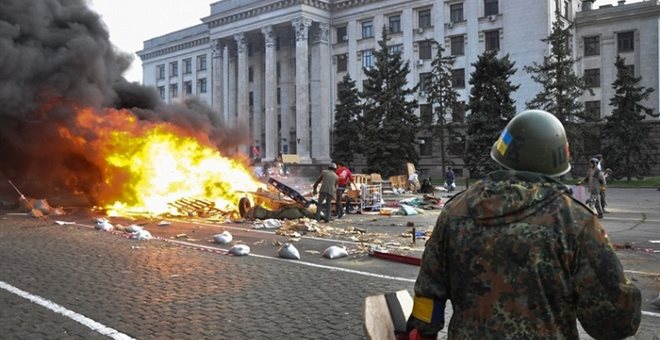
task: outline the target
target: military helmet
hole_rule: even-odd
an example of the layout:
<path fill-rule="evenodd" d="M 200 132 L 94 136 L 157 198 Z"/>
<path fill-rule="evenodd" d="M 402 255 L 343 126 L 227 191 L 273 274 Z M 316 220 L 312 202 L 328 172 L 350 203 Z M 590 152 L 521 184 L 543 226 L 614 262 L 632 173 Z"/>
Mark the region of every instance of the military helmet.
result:
<path fill-rule="evenodd" d="M 336 170 L 337 169 L 337 165 L 334 163 L 330 163 L 328 167 L 330 169 Z"/>
<path fill-rule="evenodd" d="M 496 142 L 492 146 L 490 156 L 499 164 L 506 168 L 514 170 L 536 172 L 552 176 L 560 176 L 570 171 L 571 167 L 569 163 L 569 147 L 563 124 L 553 115 L 543 110 L 526 110 L 516 115 L 507 125 Z"/>

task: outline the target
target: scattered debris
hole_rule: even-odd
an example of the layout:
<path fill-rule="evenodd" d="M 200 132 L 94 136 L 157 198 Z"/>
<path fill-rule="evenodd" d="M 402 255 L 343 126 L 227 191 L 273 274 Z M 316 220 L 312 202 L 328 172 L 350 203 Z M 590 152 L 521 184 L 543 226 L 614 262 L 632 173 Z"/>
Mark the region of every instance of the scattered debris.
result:
<path fill-rule="evenodd" d="M 177 238 L 188 238 L 189 236 L 187 234 L 183 233 L 179 234 L 178 234 L 174 237 Z"/>
<path fill-rule="evenodd" d="M 657 308 L 660 308 L 660 292 L 657 297 L 649 303 L 652 303 L 650 304 Z"/>
<path fill-rule="evenodd" d="M 249 254 L 250 252 L 250 247 L 246 245 L 242 244 L 238 244 L 240 245 L 234 245 L 227 251 L 231 254 L 238 256 L 244 256 Z"/>
<path fill-rule="evenodd" d="M 149 231 L 141 229 L 131 233 L 130 239 L 141 240 L 149 240 L 153 238 L 152 234 Z"/>
<path fill-rule="evenodd" d="M 203 198 L 196 198 L 192 197 L 190 198 L 181 198 L 173 202 L 167 204 L 174 209 L 180 215 L 192 217 L 201 217 L 226 216 L 232 212 L 222 210 L 217 208 L 214 202 Z"/>
<path fill-rule="evenodd" d="M 285 243 L 279 248 L 278 252 L 278 256 L 283 258 L 299 260 L 300 258 L 300 254 L 297 248 L 290 243 Z"/>
<path fill-rule="evenodd" d="M 315 250 L 306 250 L 303 252 L 314 255 L 319 254 L 320 254 L 320 252 Z"/>
<path fill-rule="evenodd" d="M 57 221 L 56 219 L 55 223 L 59 225 L 74 225 L 75 223 L 76 222 L 61 221 Z"/>
<path fill-rule="evenodd" d="M 171 222 L 163 220 L 156 225 L 161 226 L 167 226 L 171 225 Z"/>
<path fill-rule="evenodd" d="M 228 244 L 232 242 L 233 240 L 233 236 L 227 231 L 225 231 L 220 234 L 214 235 L 213 238 L 215 243 L 223 244 Z"/>
<path fill-rule="evenodd" d="M 348 256 L 348 253 L 346 248 L 342 246 L 329 246 L 323 253 L 323 257 L 325 257 L 331 259 L 339 258 Z"/>
<path fill-rule="evenodd" d="M 105 231 L 110 231 L 114 229 L 113 225 L 106 219 L 104 218 L 100 218 L 96 220 L 96 222 L 95 229 Z"/>
<path fill-rule="evenodd" d="M 125 229 L 126 232 L 133 233 L 138 232 L 143 230 L 145 229 L 141 226 L 135 225 L 136 224 L 132 224 L 128 226 Z"/>
<path fill-rule="evenodd" d="M 253 228 L 258 229 L 277 229 L 281 227 L 282 225 L 281 221 L 276 219 L 267 219 L 261 222 L 256 222 L 253 224 Z"/>

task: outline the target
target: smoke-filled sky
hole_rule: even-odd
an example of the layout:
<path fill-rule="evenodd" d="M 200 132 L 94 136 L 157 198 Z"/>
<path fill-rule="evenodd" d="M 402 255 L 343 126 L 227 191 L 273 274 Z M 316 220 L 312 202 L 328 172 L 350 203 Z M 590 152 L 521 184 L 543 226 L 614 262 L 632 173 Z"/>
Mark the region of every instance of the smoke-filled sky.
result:
<path fill-rule="evenodd" d="M 119 50 L 110 42 L 107 27 L 96 12 L 90 9 L 86 0 L 3 0 L 0 9 L 0 104 L 0 177 L 45 183 L 44 187 L 53 188 L 57 185 L 76 191 L 89 191 L 101 180 L 100 173 L 105 166 L 96 151 L 86 148 L 100 138 L 98 131 L 81 125 L 77 119 L 80 108 L 89 108 L 97 117 L 97 121 L 104 123 L 114 109 L 128 109 L 135 118 L 132 125 L 144 126 L 166 122 L 191 135 L 200 136 L 222 150 L 232 149 L 236 144 L 248 141 L 242 129 L 228 130 L 223 127 L 217 114 L 200 101 L 190 98 L 180 103 L 167 105 L 159 99 L 154 89 L 126 81 L 123 76 L 132 59 L 131 54 Z"/>
<path fill-rule="evenodd" d="M 98 12 L 110 31 L 110 40 L 120 49 L 134 55 L 135 52 L 142 49 L 143 41 L 200 23 L 200 19 L 210 14 L 210 5 L 214 0 L 88 0 L 92 9 Z M 125 75 L 126 80 L 142 82 L 142 72 L 140 59 L 136 57 Z M 594 4 L 595 8 L 602 5 L 611 4 L 616 5 L 618 0 L 597 0 Z M 643 0 L 627 0 L 626 3 L 638 2 Z"/>

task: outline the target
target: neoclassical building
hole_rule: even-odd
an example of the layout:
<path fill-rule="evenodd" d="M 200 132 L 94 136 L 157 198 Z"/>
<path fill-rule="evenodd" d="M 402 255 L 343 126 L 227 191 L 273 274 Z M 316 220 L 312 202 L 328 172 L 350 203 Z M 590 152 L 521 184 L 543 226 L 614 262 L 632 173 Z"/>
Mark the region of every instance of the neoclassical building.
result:
<path fill-rule="evenodd" d="M 459 91 L 461 104 L 455 108 L 452 119 L 460 122 L 465 116 L 464 106 L 470 90 L 469 79 L 473 64 L 485 50 L 498 50 L 501 55 L 509 54 L 519 71 L 512 77 L 513 83 L 522 85 L 514 97 L 519 111 L 541 89 L 522 68 L 539 61 L 549 52 L 549 46 L 540 40 L 549 35 L 554 19 L 576 23 L 576 33 L 572 42 L 576 57 L 582 57 L 577 70 L 590 77 L 594 95 L 585 94 L 584 100 L 587 107 L 603 117 L 611 113 L 607 99 L 612 95 L 611 84 L 615 77 L 613 64 L 617 53 L 624 55 L 637 74 L 644 76 L 642 85 L 659 89 L 658 35 L 660 6 L 656 0 L 599 8 L 597 1 L 575 0 L 232 0 L 222 0 L 210 4 L 210 15 L 201 19 L 201 24 L 145 41 L 143 50 L 137 52 L 142 61 L 144 84 L 157 88 L 163 100 L 170 102 L 196 95 L 209 104 L 228 125 L 248 128 L 252 144 L 241 146 L 240 151 L 248 153 L 257 148 L 263 160 L 272 160 L 280 154 L 297 154 L 302 163 L 322 163 L 330 161 L 333 117 L 338 83 L 348 72 L 361 89 L 365 77 L 362 70 L 374 64 L 374 52 L 385 28 L 389 31 L 391 50 L 400 52 L 412 65 L 408 80 L 411 87 L 420 82 L 418 115 L 431 113 L 423 85 L 431 69 L 431 61 L 436 48 L 431 39 L 440 42 L 449 54 L 455 56 L 453 85 Z M 420 136 L 420 166 L 430 167 L 438 164 L 438 151 L 431 136 Z M 657 90 L 647 105 L 659 109 Z"/>

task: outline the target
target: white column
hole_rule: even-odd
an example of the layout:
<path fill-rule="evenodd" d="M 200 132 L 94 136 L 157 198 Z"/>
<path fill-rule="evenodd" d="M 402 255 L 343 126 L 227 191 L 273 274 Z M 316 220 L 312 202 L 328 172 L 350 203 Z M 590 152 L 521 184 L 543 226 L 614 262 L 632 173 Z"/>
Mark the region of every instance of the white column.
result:
<path fill-rule="evenodd" d="M 276 67 L 277 63 L 276 50 L 276 40 L 275 33 L 271 25 L 262 28 L 262 32 L 264 36 L 265 44 L 265 82 L 264 86 L 265 96 L 265 148 L 264 159 L 267 161 L 274 161 L 279 152 L 278 129 L 277 94 L 277 72 Z"/>
<path fill-rule="evenodd" d="M 301 17 L 292 20 L 296 37 L 296 133 L 297 153 L 301 163 L 311 163 L 310 152 L 309 108 L 309 91 L 308 42 L 308 35 L 311 24 L 311 20 L 307 18 Z"/>
<path fill-rule="evenodd" d="M 330 163 L 330 112 L 329 108 L 330 102 L 330 83 L 329 79 L 331 58 L 329 54 L 329 24 L 325 23 L 320 23 L 317 38 L 313 45 L 311 77 L 312 81 L 311 87 L 312 93 L 311 97 L 312 105 L 312 136 L 314 136 L 312 143 L 312 156 L 315 162 L 326 163 Z"/>
<path fill-rule="evenodd" d="M 223 46 L 220 41 L 220 39 L 214 39 L 212 43 L 212 59 L 213 57 L 212 66 L 213 67 L 212 74 L 212 107 L 213 111 L 217 113 L 219 118 L 219 121 L 225 124 L 224 103 L 224 73 L 224 59 Z"/>
<path fill-rule="evenodd" d="M 237 116 L 236 126 L 240 129 L 249 129 L 249 114 L 248 97 L 249 93 L 248 88 L 248 64 L 247 45 L 245 33 L 239 33 L 234 35 L 237 46 L 237 105 L 236 118 Z M 249 155 L 248 145 L 242 143 L 238 148 L 239 152 L 245 155 Z"/>
<path fill-rule="evenodd" d="M 295 137 L 291 138 L 291 123 L 294 112 L 292 108 L 294 96 L 293 63 L 293 59 L 291 56 L 293 51 L 291 47 L 287 45 L 286 47 L 282 46 L 279 54 L 280 72 L 279 89 L 280 87 L 280 124 L 281 126 L 280 133 L 282 152 L 290 154 L 293 153 L 293 149 L 296 144 Z"/>
<path fill-rule="evenodd" d="M 263 142 L 264 115 L 263 108 L 263 73 L 264 69 L 263 62 L 263 56 L 259 48 L 255 47 L 254 50 L 252 68 L 253 66 L 253 81 L 251 85 L 253 96 L 253 103 L 252 110 L 253 116 L 252 145 L 259 146 L 260 152 L 264 152 L 261 146 Z"/>

